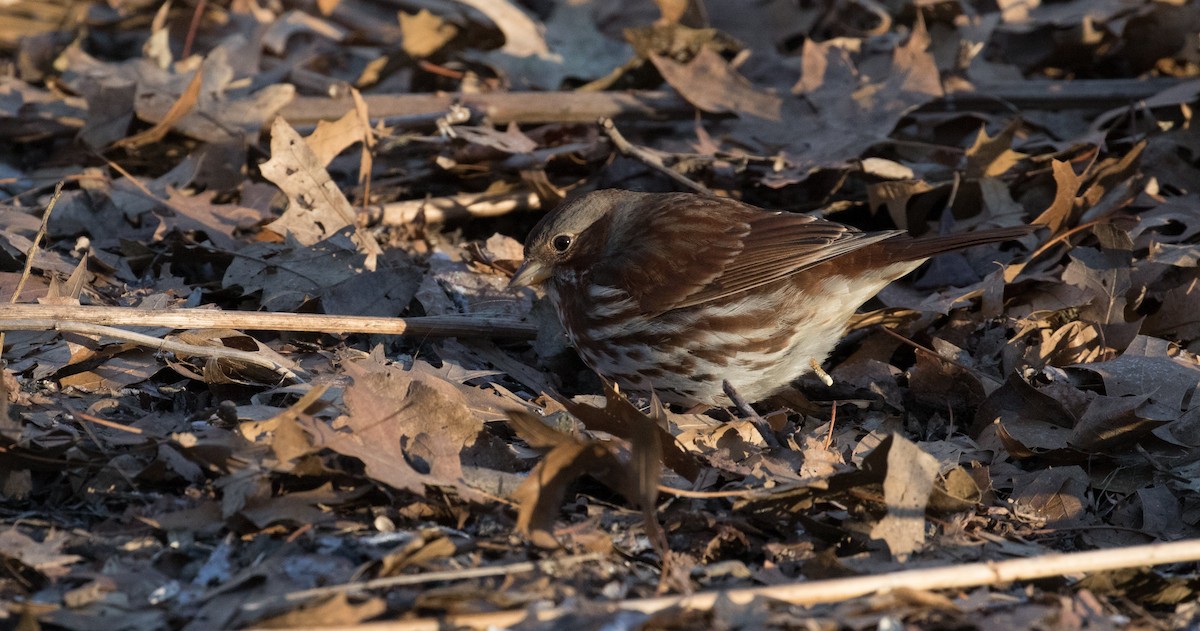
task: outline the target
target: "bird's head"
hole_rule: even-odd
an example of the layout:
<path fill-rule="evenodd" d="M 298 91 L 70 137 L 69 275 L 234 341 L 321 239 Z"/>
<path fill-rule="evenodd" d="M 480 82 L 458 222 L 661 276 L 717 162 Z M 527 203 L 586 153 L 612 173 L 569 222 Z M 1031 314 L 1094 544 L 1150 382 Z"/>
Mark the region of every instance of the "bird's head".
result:
<path fill-rule="evenodd" d="M 524 251 L 525 259 L 510 281 L 510 287 L 521 286 L 537 287 L 558 274 L 587 267 L 612 252 L 614 237 L 614 221 L 620 213 L 629 212 L 645 194 L 613 189 L 608 189 L 589 193 L 563 204 L 548 214 L 535 226 L 526 240 Z"/>

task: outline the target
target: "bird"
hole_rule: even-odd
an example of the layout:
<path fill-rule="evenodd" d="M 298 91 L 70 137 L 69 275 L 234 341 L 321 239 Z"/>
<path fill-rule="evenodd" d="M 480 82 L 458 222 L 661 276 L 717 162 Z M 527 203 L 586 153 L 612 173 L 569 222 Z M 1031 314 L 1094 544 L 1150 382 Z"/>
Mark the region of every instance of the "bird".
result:
<path fill-rule="evenodd" d="M 524 242 L 524 260 L 511 278 L 510 287 L 542 287 L 571 343 L 586 366 L 627 392 L 657 395 L 661 401 L 688 407 L 727 407 L 731 402 L 727 389 L 754 403 L 780 393 L 799 377 L 819 368 L 845 334 L 856 310 L 892 282 L 914 270 L 931 256 L 978 245 L 1016 239 L 1032 232 L 1036 226 L 1025 225 L 938 236 L 913 237 L 903 230 L 865 232 L 844 224 L 805 214 L 762 209 L 734 199 L 688 193 L 649 193 L 608 189 L 592 191 L 557 207 L 538 222 Z"/>

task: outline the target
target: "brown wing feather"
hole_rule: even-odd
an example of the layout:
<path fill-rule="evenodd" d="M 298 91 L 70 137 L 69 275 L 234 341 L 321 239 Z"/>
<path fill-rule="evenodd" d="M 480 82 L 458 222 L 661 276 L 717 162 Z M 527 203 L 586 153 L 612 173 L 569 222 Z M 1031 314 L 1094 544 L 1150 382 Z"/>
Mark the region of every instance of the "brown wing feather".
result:
<path fill-rule="evenodd" d="M 594 280 L 601 285 L 620 287 L 630 294 L 644 313 L 653 314 L 709 302 L 764 285 L 865 246 L 897 236 L 903 231 L 865 233 L 844 225 L 801 214 L 765 211 L 734 200 L 699 197 L 688 193 L 646 197 L 627 212 L 627 233 L 613 240 L 621 250 L 608 257 L 616 263 L 610 267 L 591 270 Z M 662 238 L 649 240 L 646 234 Z"/>
<path fill-rule="evenodd" d="M 751 231 L 742 241 L 742 248 L 738 255 L 726 265 L 722 273 L 709 284 L 677 303 L 675 307 L 687 307 L 722 298 L 776 281 L 839 256 L 904 233 L 900 231 L 865 233 L 848 226 L 805 215 L 790 213 L 772 213 L 760 211 L 760 215 L 750 221 Z"/>
<path fill-rule="evenodd" d="M 642 311 L 649 314 L 661 313 L 677 307 L 679 303 L 714 282 L 743 249 L 743 240 L 750 232 L 750 219 L 758 210 L 733 200 L 709 198 L 686 194 L 674 194 L 648 197 L 628 210 L 627 221 L 621 222 L 627 232 L 609 241 L 617 250 L 606 256 L 613 264 L 590 270 L 597 284 L 624 289 L 638 303 Z"/>

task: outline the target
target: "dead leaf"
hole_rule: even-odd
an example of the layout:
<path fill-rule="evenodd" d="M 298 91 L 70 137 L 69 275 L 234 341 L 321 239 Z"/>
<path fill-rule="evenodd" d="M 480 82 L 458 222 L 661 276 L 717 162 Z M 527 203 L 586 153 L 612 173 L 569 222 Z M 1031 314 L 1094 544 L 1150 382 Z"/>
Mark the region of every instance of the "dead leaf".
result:
<path fill-rule="evenodd" d="M 966 154 L 965 177 L 972 179 L 991 178 L 999 177 L 1010 170 L 1015 164 L 1028 155 L 1010 149 L 1018 126 L 1015 121 L 1010 124 L 995 137 L 989 137 L 986 132 L 986 128 L 981 128 L 978 135 Z"/>
<path fill-rule="evenodd" d="M 978 481 L 964 467 L 957 466 L 939 477 L 930 498 L 928 509 L 933 512 L 945 514 L 972 510 L 979 506 L 983 500 L 984 490 L 980 488 Z"/>
<path fill-rule="evenodd" d="M 990 394 L 979 407 L 972 430 L 972 436 L 978 436 L 989 427 L 995 427 L 1012 456 L 1019 458 L 1026 458 L 1038 454 L 1068 449 L 1071 430 L 1077 421 L 1057 400 L 1038 391 L 1016 374 L 1010 376 L 1002 386 Z"/>
<path fill-rule="evenodd" d="M 455 136 L 471 143 L 487 147 L 510 154 L 529 153 L 538 147 L 537 143 L 521 132 L 515 124 L 510 124 L 508 128 L 502 132 L 493 128 L 484 126 L 468 126 L 462 125 L 453 127 Z"/>
<path fill-rule="evenodd" d="M 701 470 L 694 457 L 683 449 L 664 426 L 666 422 L 663 418 L 654 419 L 641 412 L 625 397 L 605 384 L 605 407 L 600 408 L 564 400 L 563 405 L 590 430 L 605 432 L 625 439 L 633 443 L 657 443 L 661 452 L 662 463 L 689 480 L 695 480 Z M 657 438 L 651 438 L 648 434 L 652 429 Z"/>
<path fill-rule="evenodd" d="M 302 245 L 312 245 L 350 227 L 353 241 L 366 256 L 364 267 L 372 272 L 375 268 L 375 259 L 382 252 L 379 246 L 369 234 L 353 229 L 355 222 L 355 212 L 344 195 L 332 180 L 317 156 L 293 128 L 283 118 L 277 118 L 272 124 L 271 160 L 259 165 L 263 176 L 280 188 L 288 197 L 289 205 L 283 216 L 266 227 L 280 234 L 292 235 Z"/>
<path fill-rule="evenodd" d="M 887 515 L 872 527 L 870 537 L 884 540 L 893 556 L 902 561 L 906 559 L 925 543 L 925 511 L 939 471 L 937 460 L 908 440 L 896 434 L 891 434 L 864 462 L 864 467 L 868 467 L 868 462 L 879 462 L 878 453 L 886 453 L 886 473 L 883 484 Z"/>
<path fill-rule="evenodd" d="M 1097 373 L 1104 382 L 1106 394 L 1110 396 L 1146 396 L 1174 411 L 1181 411 L 1200 403 L 1200 368 L 1193 356 L 1173 357 L 1168 353 L 1170 345 L 1164 340 L 1138 335 L 1121 356 L 1109 361 L 1076 365 L 1071 368 Z"/>
<path fill-rule="evenodd" d="M 1130 449 L 1154 429 L 1172 419 L 1147 418 L 1142 409 L 1150 396 L 1137 396 L 1097 396 L 1090 401 L 1086 411 L 1080 418 L 1072 433 L 1070 443 L 1074 448 L 1093 453 L 1119 453 Z M 1171 411 L 1172 416 L 1177 415 L 1178 411 Z"/>
<path fill-rule="evenodd" d="M 605 76 L 631 57 L 631 49 L 627 43 L 608 37 L 594 25 L 593 15 L 599 5 L 588 2 L 556 2 L 548 18 L 540 25 L 522 8 L 509 0 L 462 0 L 466 4 L 486 14 L 504 34 L 505 43 L 499 50 L 472 56 L 501 70 L 513 89 L 558 90 L 566 79 L 589 81 Z"/>
<path fill-rule="evenodd" d="M 433 14 L 428 10 L 423 8 L 416 15 L 404 12 L 399 13 L 400 29 L 403 37 L 402 44 L 406 53 L 415 58 L 423 58 L 434 54 L 454 38 L 458 33 L 458 28 L 453 24 Z"/>
<path fill-rule="evenodd" d="M 669 84 L 700 110 L 712 113 L 732 113 L 741 116 L 747 115 L 771 121 L 780 121 L 782 99 L 778 96 L 754 88 L 744 77 L 739 74 L 716 52 L 707 47 L 702 47 L 688 63 L 682 64 L 658 54 L 651 53 L 650 59 Z"/>
<path fill-rule="evenodd" d="M 554 548 L 559 546 L 552 534 L 553 526 L 570 484 L 585 473 L 594 473 L 603 482 L 626 492 L 630 490 L 618 474 L 626 468 L 611 447 L 596 441 L 575 438 L 549 428 L 540 420 L 527 412 L 511 411 L 508 419 L 515 429 L 532 447 L 551 448 L 512 494 L 519 507 L 516 529 L 529 537 L 532 542 L 541 547 Z"/>
<path fill-rule="evenodd" d="M 1090 517 L 1087 512 L 1086 495 L 1089 486 L 1087 474 L 1078 466 L 1065 466 L 1031 472 L 1017 477 L 1012 499 L 1017 515 L 1034 521 L 1040 527 L 1064 527 L 1079 526 L 1088 523 Z"/>
<path fill-rule="evenodd" d="M 201 192 L 194 195 L 187 195 L 172 187 L 168 189 L 167 203 L 173 214 L 164 218 L 164 226 L 168 229 L 174 229 L 184 232 L 202 232 L 213 245 L 224 250 L 236 250 L 240 244 L 235 238 L 234 233 L 240 229 L 250 229 L 265 217 L 257 210 L 236 205 L 213 203 L 218 191 L 213 190 Z"/>
<path fill-rule="evenodd" d="M 396 488 L 424 495 L 428 486 L 452 487 L 463 499 L 483 501 L 483 497 L 464 482 L 460 458 L 462 449 L 472 443 L 480 430 L 479 422 L 462 401 L 446 396 L 436 379 L 428 375 L 370 361 L 345 364 L 346 373 L 355 381 L 344 392 L 347 414 L 332 426 L 318 420 L 298 419 L 302 426 L 314 436 L 314 447 L 324 447 L 363 461 L 368 477 Z"/>
<path fill-rule="evenodd" d="M 64 576 L 70 571 L 66 566 L 79 562 L 84 558 L 71 554 L 61 554 L 63 547 L 67 545 L 69 537 L 61 531 L 49 531 L 43 540 L 39 542 L 21 532 L 14 526 L 0 532 L 0 555 L 19 562 L 53 579 Z"/>
<path fill-rule="evenodd" d="M 314 154 L 315 162 L 323 168 L 328 167 L 331 161 L 346 149 L 357 143 L 364 142 L 371 135 L 371 130 L 364 126 L 364 121 L 356 110 L 350 110 L 340 118 L 332 122 L 322 120 L 318 122 L 315 130 L 304 141 Z"/>
<path fill-rule="evenodd" d="M 647 531 L 660 554 L 668 552 L 665 535 L 658 523 L 655 507 L 663 462 L 663 454 L 659 424 L 666 419 L 652 420 L 638 410 L 614 389 L 606 383 L 606 407 L 600 408 L 571 402 L 566 405 L 573 414 L 595 431 L 604 425 L 604 431 L 628 439 L 628 449 L 582 436 L 572 436 L 553 429 L 529 413 L 521 411 L 509 411 L 509 421 L 530 446 L 550 450 L 512 495 L 519 502 L 518 529 L 539 545 L 552 547 L 556 544 L 550 531 L 569 485 L 581 475 L 588 474 L 641 507 Z M 651 403 L 656 409 L 661 408 L 656 399 Z"/>
<path fill-rule="evenodd" d="M 261 292 L 260 304 L 270 311 L 292 311 L 318 298 L 327 314 L 392 316 L 406 307 L 416 292 L 422 275 L 401 251 L 388 251 L 380 260 L 382 269 L 366 272 L 368 257 L 357 250 L 347 229 L 306 248 L 292 240 L 283 244 L 259 243 L 242 248 L 240 256 L 226 268 L 222 282 L 225 287 L 240 287 L 244 293 Z"/>
<path fill-rule="evenodd" d="M 178 99 L 155 125 L 144 131 L 117 141 L 114 146 L 119 148 L 134 149 L 153 143 L 161 141 L 181 119 L 194 109 L 199 98 L 203 82 L 203 73 L 197 71 Z"/>
<path fill-rule="evenodd" d="M 1075 195 L 1084 179 L 1077 175 L 1069 163 L 1053 160 L 1051 165 L 1056 186 L 1056 190 L 1053 203 L 1035 219 L 1034 223 L 1047 226 L 1052 233 L 1058 233 L 1073 222 L 1073 214 L 1075 210 Z"/>

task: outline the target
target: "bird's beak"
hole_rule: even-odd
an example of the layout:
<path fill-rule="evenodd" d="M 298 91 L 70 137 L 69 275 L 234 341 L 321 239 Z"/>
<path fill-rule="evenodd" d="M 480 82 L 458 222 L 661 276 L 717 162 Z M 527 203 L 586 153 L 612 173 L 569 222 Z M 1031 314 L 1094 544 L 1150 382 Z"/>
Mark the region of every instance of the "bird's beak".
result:
<path fill-rule="evenodd" d="M 509 284 L 509 288 L 519 287 L 523 286 L 528 287 L 536 287 L 540 285 L 551 276 L 551 270 L 546 266 L 531 260 L 526 259 L 524 263 L 517 269 Z"/>

